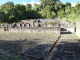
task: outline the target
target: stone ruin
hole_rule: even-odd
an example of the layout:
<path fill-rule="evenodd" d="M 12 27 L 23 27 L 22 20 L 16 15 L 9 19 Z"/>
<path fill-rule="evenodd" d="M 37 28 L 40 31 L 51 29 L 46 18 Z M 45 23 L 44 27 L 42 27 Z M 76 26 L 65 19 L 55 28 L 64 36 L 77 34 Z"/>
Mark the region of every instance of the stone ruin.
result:
<path fill-rule="evenodd" d="M 63 23 L 61 20 L 58 20 L 58 19 L 27 19 L 27 20 L 20 20 L 16 24 L 0 24 L 0 31 L 12 31 L 13 32 L 14 31 L 14 32 L 24 32 L 25 31 L 25 32 L 31 32 L 31 33 L 34 33 L 35 32 L 36 33 L 36 32 L 38 33 L 39 32 L 39 33 L 51 33 L 51 32 L 56 33 L 56 34 L 60 34 L 61 28 L 67 28 L 68 29 L 68 31 L 72 31 L 73 32 L 74 30 L 73 29 L 74 27 L 73 27 L 73 22 L 64 21 Z M 21 21 L 24 22 L 24 24 L 20 24 Z M 25 24 L 25 22 L 28 22 Z M 52 23 L 52 24 L 49 24 Z M 54 23 L 54 22 L 56 22 Z M 26 30 L 28 30 L 26 31 Z M 50 32 L 50 31 L 52 31 Z M 41 31 L 40 30 L 41 30 Z M 72 30 L 73 30 L 73 31 Z"/>
<path fill-rule="evenodd" d="M 78 21 L 76 25 L 76 33 L 80 38 L 80 21 Z"/>
<path fill-rule="evenodd" d="M 74 25 L 74 22 L 68 22 L 67 20 L 63 21 L 59 19 L 27 19 L 25 20 L 19 20 L 18 23 L 22 21 L 24 22 L 28 22 L 30 25 L 30 27 L 55 27 L 68 28 L 74 27 L 73 23 Z M 44 24 L 46 23 L 49 22 L 49 23 L 52 22 L 56 22 L 56 24 Z"/>

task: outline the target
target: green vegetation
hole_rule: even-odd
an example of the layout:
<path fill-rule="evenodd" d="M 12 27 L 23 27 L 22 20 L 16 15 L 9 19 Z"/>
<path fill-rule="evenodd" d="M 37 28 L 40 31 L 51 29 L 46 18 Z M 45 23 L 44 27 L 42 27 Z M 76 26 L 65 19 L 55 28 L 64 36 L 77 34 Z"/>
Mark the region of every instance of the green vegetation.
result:
<path fill-rule="evenodd" d="M 75 33 L 74 35 L 75 39 L 80 39 L 79 36 L 78 37 Z"/>
<path fill-rule="evenodd" d="M 55 22 L 50 22 L 50 24 L 58 24 Z"/>
<path fill-rule="evenodd" d="M 7 59 L 11 58 L 11 60 L 19 60 L 21 58 L 18 56 L 14 57 L 10 55 L 5 53 L 6 54 L 2 54 L 1 57 Z"/>
<path fill-rule="evenodd" d="M 5 22 L 9 23 L 14 22 L 18 22 L 16 21 L 23 19 L 21 20 L 26 19 L 32 19 L 43 18 L 54 19 L 55 17 L 62 18 L 63 18 L 63 22 L 65 20 L 71 21 L 75 21 L 73 22 L 77 23 L 75 22 L 80 21 L 80 2 L 77 2 L 76 6 L 75 7 L 71 7 L 71 3 L 67 2 L 64 4 L 58 0 L 40 0 L 41 2 L 41 4 L 40 5 L 36 4 L 35 3 L 33 8 L 31 4 L 24 5 L 20 4 L 18 4 L 14 5 L 14 3 L 9 1 L 10 2 L 6 2 L 6 3 L 1 5 L 0 8 L 0 23 L 7 23 Z"/>

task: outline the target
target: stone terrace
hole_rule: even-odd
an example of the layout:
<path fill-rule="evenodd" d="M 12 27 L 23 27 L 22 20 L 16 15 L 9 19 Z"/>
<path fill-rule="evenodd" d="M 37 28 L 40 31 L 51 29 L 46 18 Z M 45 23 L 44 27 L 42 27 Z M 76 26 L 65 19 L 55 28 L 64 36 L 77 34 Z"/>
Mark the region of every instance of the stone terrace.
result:
<path fill-rule="evenodd" d="M 10 53 L 14 53 L 18 52 L 26 55 L 29 56 L 40 58 L 43 58 L 48 52 L 52 46 L 59 36 L 60 35 L 46 34 L 37 34 L 23 33 L 19 33 L 5 32 L 0 32 L 0 50 L 5 51 Z"/>

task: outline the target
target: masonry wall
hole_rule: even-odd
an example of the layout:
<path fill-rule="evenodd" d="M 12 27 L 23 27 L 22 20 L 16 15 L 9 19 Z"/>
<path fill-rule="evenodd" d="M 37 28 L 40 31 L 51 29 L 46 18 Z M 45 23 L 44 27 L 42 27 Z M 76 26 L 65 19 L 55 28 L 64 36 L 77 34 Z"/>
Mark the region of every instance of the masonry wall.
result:
<path fill-rule="evenodd" d="M 75 33 L 75 27 L 71 28 L 67 28 L 67 31 L 73 33 Z"/>
<path fill-rule="evenodd" d="M 60 34 L 60 27 L 32 27 L 34 28 L 30 27 L 26 27 L 28 28 L 22 27 L 17 27 L 13 28 L 10 28 L 9 31 L 12 32 L 22 32 L 35 33 L 45 33 L 56 34 Z"/>
<path fill-rule="evenodd" d="M 79 20 L 76 24 L 76 33 L 80 38 L 80 22 Z"/>
<path fill-rule="evenodd" d="M 0 31 L 4 31 L 4 27 L 2 27 L 1 26 Z"/>
<path fill-rule="evenodd" d="M 19 20 L 18 22 L 22 22 L 20 21 L 26 22 L 28 22 L 31 23 L 29 22 L 39 20 L 44 23 L 47 22 L 58 22 L 62 20 L 63 19 L 27 19 L 23 20 Z"/>

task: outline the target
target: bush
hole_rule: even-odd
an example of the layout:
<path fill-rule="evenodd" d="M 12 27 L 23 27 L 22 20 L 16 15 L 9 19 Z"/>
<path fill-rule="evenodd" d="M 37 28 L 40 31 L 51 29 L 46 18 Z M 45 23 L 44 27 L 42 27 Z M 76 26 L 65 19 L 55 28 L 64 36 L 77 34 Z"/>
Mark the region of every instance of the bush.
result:
<path fill-rule="evenodd" d="M 58 24 L 55 22 L 50 22 L 50 24 Z"/>

